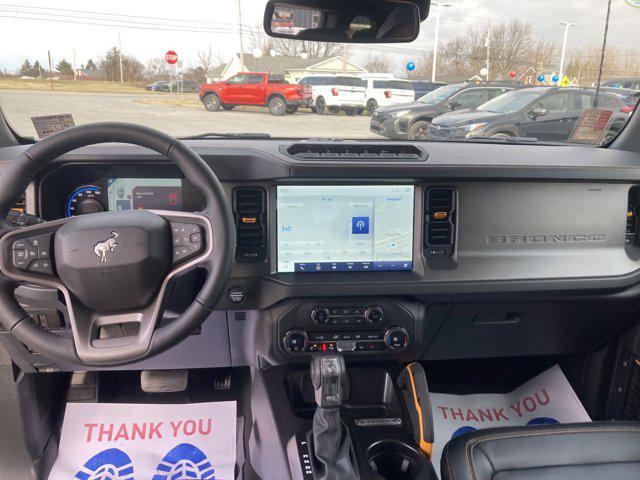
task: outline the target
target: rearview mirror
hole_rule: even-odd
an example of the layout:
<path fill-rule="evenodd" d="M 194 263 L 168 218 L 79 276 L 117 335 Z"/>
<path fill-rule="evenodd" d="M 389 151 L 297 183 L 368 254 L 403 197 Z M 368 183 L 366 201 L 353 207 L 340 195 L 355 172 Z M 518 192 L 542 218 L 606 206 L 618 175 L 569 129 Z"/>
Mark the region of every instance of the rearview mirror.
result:
<path fill-rule="evenodd" d="M 541 107 L 537 107 L 532 110 L 531 111 L 531 115 L 533 119 L 547 115 L 548 111 L 547 109 Z"/>
<path fill-rule="evenodd" d="M 420 10 L 415 3 L 393 0 L 348 1 L 330 0 L 271 0 L 267 3 L 264 19 L 264 28 L 266 33 L 273 37 L 312 41 L 352 43 L 387 43 L 410 42 L 416 39 L 419 33 L 421 16 Z"/>

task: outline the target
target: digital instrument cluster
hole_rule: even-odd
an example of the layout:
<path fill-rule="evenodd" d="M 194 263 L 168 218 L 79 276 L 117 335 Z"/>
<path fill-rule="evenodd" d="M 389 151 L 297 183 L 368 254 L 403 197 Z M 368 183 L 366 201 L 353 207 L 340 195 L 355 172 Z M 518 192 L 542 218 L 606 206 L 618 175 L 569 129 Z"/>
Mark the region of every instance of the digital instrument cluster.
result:
<path fill-rule="evenodd" d="M 118 211 L 142 209 L 172 210 L 179 211 L 183 209 L 183 180 L 178 178 L 121 178 L 108 178 L 91 184 L 81 185 L 75 188 L 67 198 L 64 207 L 65 216 L 69 217 L 105 211 Z"/>

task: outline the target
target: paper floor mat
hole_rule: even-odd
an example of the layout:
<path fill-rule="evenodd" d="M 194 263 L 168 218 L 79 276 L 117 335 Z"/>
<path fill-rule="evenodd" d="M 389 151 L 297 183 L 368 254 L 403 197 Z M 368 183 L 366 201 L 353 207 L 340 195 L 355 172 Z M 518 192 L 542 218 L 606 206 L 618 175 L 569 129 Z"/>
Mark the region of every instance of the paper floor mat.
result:
<path fill-rule="evenodd" d="M 432 412 L 434 419 L 435 441 L 432 460 L 438 474 L 440 473 L 440 461 L 443 448 L 449 440 L 463 433 L 486 428 L 562 423 L 585 422 L 591 421 L 587 413 L 560 368 L 556 365 L 508 394 L 488 394 L 456 395 L 431 393 Z"/>
<path fill-rule="evenodd" d="M 236 450 L 236 402 L 215 402 L 210 403 L 169 405 L 147 404 L 100 404 L 71 403 L 67 405 L 57 459 L 48 480 L 148 480 L 199 479 L 233 480 Z"/>

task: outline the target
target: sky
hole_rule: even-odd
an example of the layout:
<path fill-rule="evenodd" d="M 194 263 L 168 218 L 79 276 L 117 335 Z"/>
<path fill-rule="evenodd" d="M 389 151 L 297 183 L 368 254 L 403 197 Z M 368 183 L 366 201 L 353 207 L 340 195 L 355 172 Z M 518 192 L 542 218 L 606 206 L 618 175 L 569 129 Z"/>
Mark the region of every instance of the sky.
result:
<path fill-rule="evenodd" d="M 26 58 L 47 64 L 47 50 L 51 51 L 54 64 L 63 58 L 79 66 L 91 58 L 95 60 L 120 41 L 124 53 L 133 55 L 144 63 L 150 59 L 160 57 L 169 49 L 175 50 L 185 66 L 197 64 L 197 51 L 209 48 L 226 62 L 239 48 L 238 21 L 238 0 L 185 0 L 178 2 L 151 0 L 111 0 L 107 2 L 94 2 L 83 0 L 23 0 L 20 4 L 0 1 L 0 70 L 14 72 Z M 569 31 L 568 49 L 588 45 L 601 45 L 606 13 L 606 0 L 446 0 L 451 6 L 442 8 L 439 39 L 443 42 L 465 32 L 470 26 L 503 23 L 518 19 L 532 24 L 534 37 L 562 42 L 563 28 L 558 22 L 568 21 L 578 24 Z M 624 49 L 634 49 L 640 39 L 640 9 L 628 5 L 625 0 L 613 0 L 608 43 Z M 421 53 L 429 53 L 433 49 L 435 14 L 422 23 L 420 37 L 414 43 L 392 45 L 396 67 L 411 59 L 418 61 Z M 261 28 L 265 0 L 240 0 L 244 30 Z M 377 46 L 353 46 L 352 58 L 356 63 L 368 54 L 378 51 Z M 105 14 L 110 14 L 109 18 L 119 21 L 119 26 L 95 25 L 104 22 Z M 249 42 L 245 34 L 245 51 L 250 52 Z"/>

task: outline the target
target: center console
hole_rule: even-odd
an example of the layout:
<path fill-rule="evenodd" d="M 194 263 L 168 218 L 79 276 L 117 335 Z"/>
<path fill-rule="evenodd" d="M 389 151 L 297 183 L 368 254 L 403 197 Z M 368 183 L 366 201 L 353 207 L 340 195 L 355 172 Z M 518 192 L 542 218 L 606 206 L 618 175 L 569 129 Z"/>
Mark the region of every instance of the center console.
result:
<path fill-rule="evenodd" d="M 412 304 L 406 305 L 394 300 L 377 298 L 369 300 L 365 299 L 351 301 L 327 299 L 318 301 L 299 301 L 279 316 L 277 324 L 279 345 L 280 351 L 286 355 L 301 358 L 317 352 L 339 352 L 351 356 L 383 356 L 398 357 L 411 351 L 416 345 L 415 328 L 417 311 L 412 311 Z"/>
<path fill-rule="evenodd" d="M 314 354 L 310 362 L 269 368 L 261 373 L 261 381 L 257 384 L 265 387 L 266 391 L 256 396 L 267 396 L 278 435 L 269 438 L 281 438 L 286 456 L 287 474 L 280 474 L 278 478 L 290 478 L 294 480 L 323 480 L 331 478 L 332 472 L 345 472 L 346 462 L 351 464 L 352 477 L 339 476 L 356 480 L 438 480 L 428 456 L 416 439 L 416 428 L 422 430 L 412 417 L 413 397 L 408 400 L 402 387 L 402 369 L 397 362 L 389 362 L 375 366 L 352 365 L 348 360 L 346 366 L 328 374 L 340 380 L 320 389 L 332 401 L 327 403 L 323 397 L 319 399 L 319 384 L 313 366 L 327 356 L 333 359 L 337 354 Z M 257 466 L 257 474 L 273 474 L 274 452 L 267 458 L 252 458 L 252 463 Z M 334 448 L 328 449 L 324 433 L 329 430 Z M 331 408 L 339 409 L 338 418 L 332 419 Z M 262 438 L 259 431 L 255 438 Z"/>

